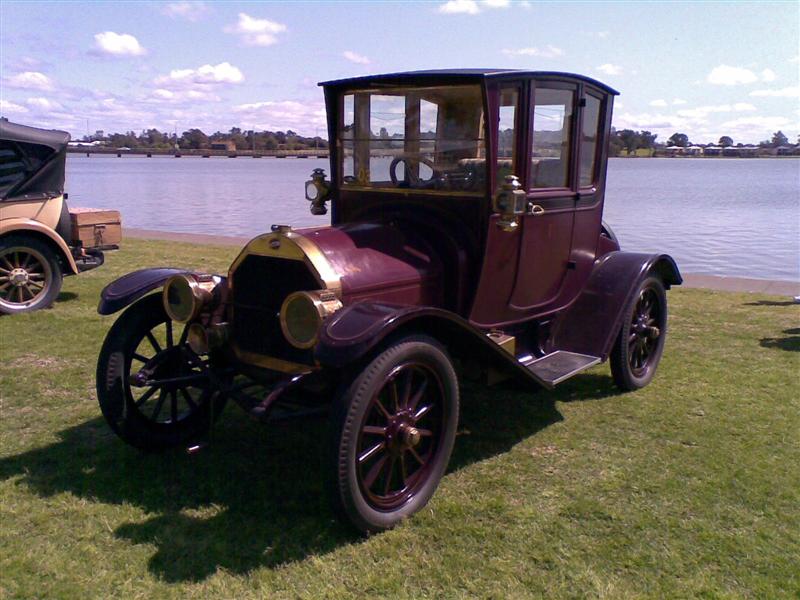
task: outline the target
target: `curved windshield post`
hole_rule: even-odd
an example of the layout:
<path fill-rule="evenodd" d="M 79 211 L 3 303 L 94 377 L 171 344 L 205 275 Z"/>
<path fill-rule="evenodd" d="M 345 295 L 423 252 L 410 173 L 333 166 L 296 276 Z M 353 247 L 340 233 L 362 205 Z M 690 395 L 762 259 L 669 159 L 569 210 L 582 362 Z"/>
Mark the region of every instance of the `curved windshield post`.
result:
<path fill-rule="evenodd" d="M 397 88 L 346 92 L 341 98 L 342 116 L 338 133 L 340 185 L 345 189 L 362 188 L 396 191 L 418 190 L 423 191 L 474 194 L 484 194 L 486 179 L 486 158 L 483 132 L 484 124 L 483 101 L 480 85 L 464 86 Z"/>

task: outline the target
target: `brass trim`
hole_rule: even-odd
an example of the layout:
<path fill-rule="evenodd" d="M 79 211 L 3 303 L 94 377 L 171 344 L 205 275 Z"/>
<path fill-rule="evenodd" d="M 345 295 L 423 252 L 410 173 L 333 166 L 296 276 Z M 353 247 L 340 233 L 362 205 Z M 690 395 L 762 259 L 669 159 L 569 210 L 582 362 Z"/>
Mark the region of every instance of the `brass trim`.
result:
<path fill-rule="evenodd" d="M 286 258 L 284 259 L 306 261 L 312 269 L 321 286 L 335 294 L 337 298 L 341 299 L 342 290 L 340 278 L 320 248 L 311 240 L 300 233 L 289 230 L 290 231 L 277 231 L 259 236 L 250 241 L 243 249 L 231 265 L 228 275 L 229 285 L 232 290 L 233 274 L 240 264 L 250 255 Z"/>
<path fill-rule="evenodd" d="M 318 367 L 310 365 L 295 363 L 268 356 L 241 350 L 235 344 L 231 344 L 235 354 L 240 361 L 251 365 L 285 373 L 294 374 L 308 373 L 318 370 Z"/>
<path fill-rule="evenodd" d="M 279 319 L 282 332 L 286 340 L 294 346 L 300 349 L 308 349 L 314 346 L 318 340 L 318 335 L 324 319 L 336 312 L 342 307 L 342 302 L 329 290 L 319 290 L 317 291 L 297 291 L 290 294 L 285 298 L 281 306 Z M 306 342 L 302 342 L 296 339 L 292 334 L 286 317 L 286 313 L 289 305 L 294 299 L 300 297 L 307 299 L 315 313 L 316 321 L 315 325 L 316 331 L 312 339 Z"/>
<path fill-rule="evenodd" d="M 200 313 L 205 305 L 211 301 L 213 297 L 213 291 L 218 283 L 212 279 L 199 280 L 195 275 L 187 274 L 179 274 L 171 276 L 164 284 L 162 295 L 162 299 L 165 311 L 172 320 L 181 323 L 187 323 L 195 319 Z M 168 299 L 170 288 L 183 281 L 189 288 L 192 299 L 192 304 L 191 311 L 188 318 L 183 319 L 174 314 Z"/>

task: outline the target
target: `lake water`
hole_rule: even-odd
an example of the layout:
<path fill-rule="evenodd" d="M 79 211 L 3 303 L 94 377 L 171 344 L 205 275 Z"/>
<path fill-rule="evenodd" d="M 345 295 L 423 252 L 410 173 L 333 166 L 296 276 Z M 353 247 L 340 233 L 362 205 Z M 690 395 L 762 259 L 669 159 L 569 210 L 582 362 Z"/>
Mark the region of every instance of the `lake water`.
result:
<path fill-rule="evenodd" d="M 674 257 L 683 272 L 775 279 L 800 280 L 800 159 L 611 159 L 609 163 L 605 216 L 626 250 L 667 252 Z M 71 205 L 120 209 L 125 226 L 156 230 L 242 236 L 257 235 L 276 223 L 304 226 L 325 224 L 329 218 L 310 216 L 303 185 L 314 167 L 328 168 L 328 161 L 313 159 L 158 157 L 86 156 L 70 154 L 67 165 L 67 189 Z"/>

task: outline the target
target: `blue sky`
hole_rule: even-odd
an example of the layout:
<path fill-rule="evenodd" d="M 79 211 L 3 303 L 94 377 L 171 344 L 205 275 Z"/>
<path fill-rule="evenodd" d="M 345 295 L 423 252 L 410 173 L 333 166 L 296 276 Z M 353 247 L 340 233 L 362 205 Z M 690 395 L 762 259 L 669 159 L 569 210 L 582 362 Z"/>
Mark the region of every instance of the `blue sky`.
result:
<path fill-rule="evenodd" d="M 721 135 L 731 135 L 735 142 L 759 142 L 780 128 L 793 143 L 800 132 L 800 2 L 527 2 L 454 0 L 435 2 L 22 2 L 2 0 L 0 10 L 0 113 L 16 122 L 65 129 L 80 137 L 89 130 L 124 131 L 156 127 L 164 132 L 199 127 L 209 133 L 234 126 L 324 134 L 324 112 L 319 80 L 364 74 L 429 68 L 491 67 L 570 71 L 593 76 L 620 90 L 613 119 L 616 127 L 655 131 L 663 142 L 675 131 L 686 132 L 694 142 L 716 142 Z"/>

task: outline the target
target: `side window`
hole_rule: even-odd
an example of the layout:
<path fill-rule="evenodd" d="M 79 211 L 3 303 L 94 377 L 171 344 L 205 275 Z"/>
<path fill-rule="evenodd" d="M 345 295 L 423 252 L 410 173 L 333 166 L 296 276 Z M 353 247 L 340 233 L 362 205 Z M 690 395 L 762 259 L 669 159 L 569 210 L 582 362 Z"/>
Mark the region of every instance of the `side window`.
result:
<path fill-rule="evenodd" d="M 569 187 L 570 142 L 571 138 L 574 95 L 574 90 L 562 89 L 536 88 L 534 94 L 531 181 L 531 188 L 558 188 Z"/>
<path fill-rule="evenodd" d="M 27 172 L 27 168 L 24 161 L 15 144 L 7 141 L 0 141 L 0 197 L 4 197 L 12 188 L 25 179 Z"/>
<path fill-rule="evenodd" d="M 343 181 L 351 181 L 355 178 L 354 159 L 353 154 L 354 148 L 353 141 L 354 137 L 355 121 L 354 96 L 351 93 L 343 96 L 342 101 L 343 105 L 342 110 L 342 121 L 340 135 L 340 149 Z"/>
<path fill-rule="evenodd" d="M 594 96 L 586 94 L 586 104 L 583 110 L 581 138 L 580 165 L 579 173 L 580 187 L 589 186 L 593 184 L 595 180 L 595 167 L 598 147 L 599 133 L 599 126 L 601 107 L 601 100 Z"/>
<path fill-rule="evenodd" d="M 514 159 L 515 159 L 516 133 L 517 127 L 516 123 L 518 99 L 518 89 L 503 89 L 500 96 L 499 119 L 498 127 L 497 178 L 496 184 L 499 189 L 506 176 L 515 172 Z"/>

